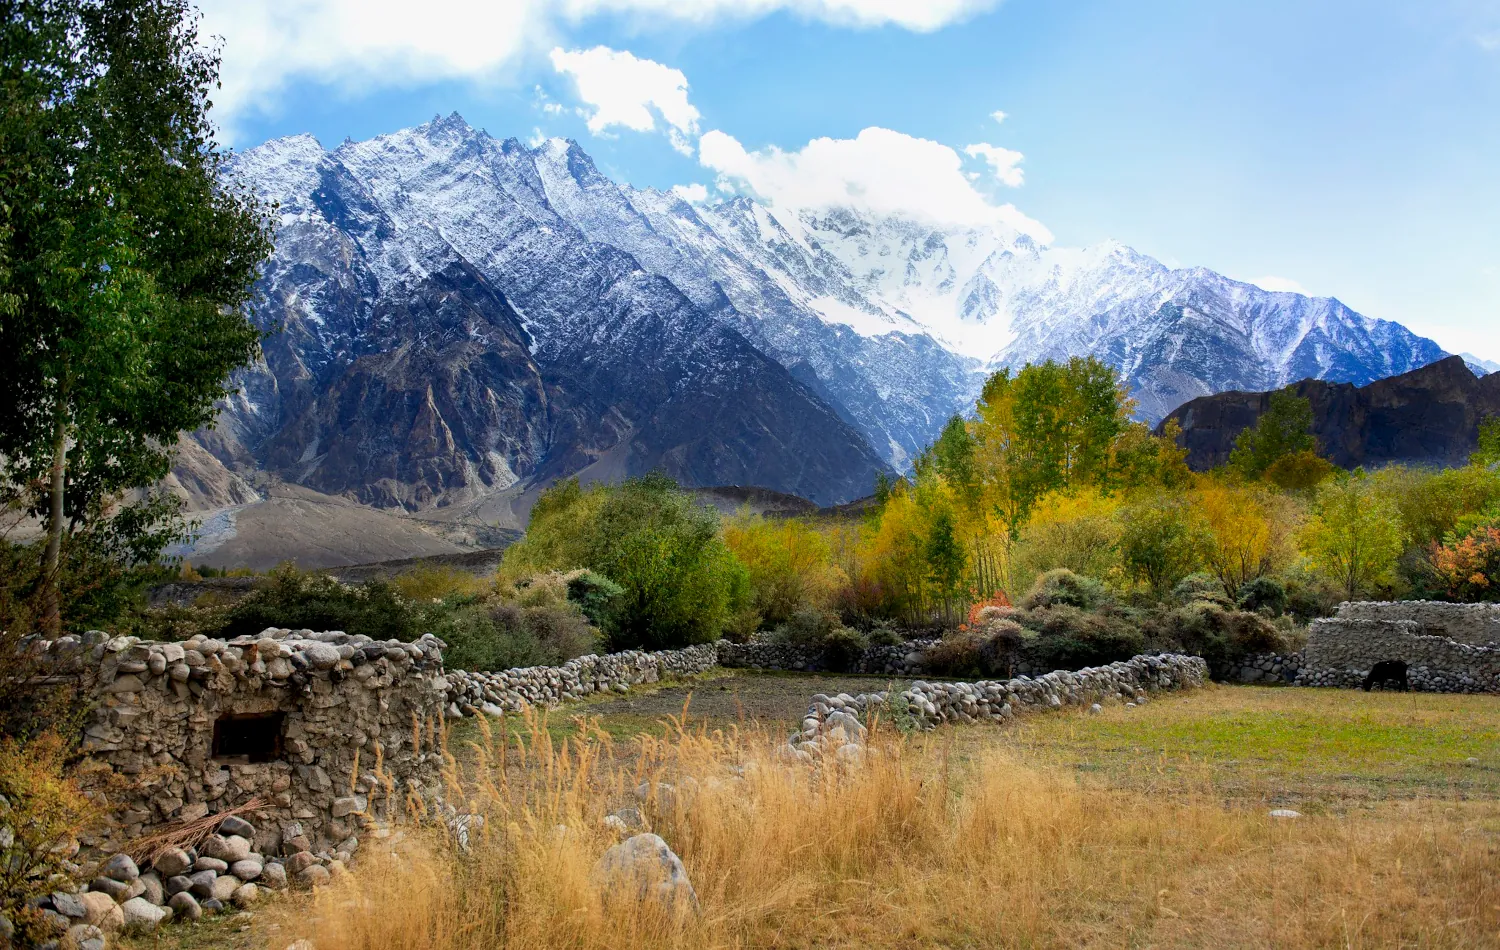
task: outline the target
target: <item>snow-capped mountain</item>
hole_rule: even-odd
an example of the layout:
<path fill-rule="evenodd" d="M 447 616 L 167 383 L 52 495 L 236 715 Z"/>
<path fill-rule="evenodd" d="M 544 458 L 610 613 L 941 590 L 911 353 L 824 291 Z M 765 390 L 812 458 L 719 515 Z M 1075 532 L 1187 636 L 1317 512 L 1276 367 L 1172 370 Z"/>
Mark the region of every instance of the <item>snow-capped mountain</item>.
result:
<path fill-rule="evenodd" d="M 328 150 L 307 135 L 275 140 L 237 156 L 231 172 L 280 205 L 276 251 L 264 274 L 258 320 L 279 328 L 204 446 L 232 469 L 262 468 L 317 490 L 408 510 L 451 503 L 568 474 L 610 479 L 659 467 L 690 484 L 755 484 L 831 503 L 865 494 L 880 469 L 905 467 L 953 413 L 969 409 L 987 371 L 1032 360 L 1094 352 L 1123 370 L 1150 422 L 1194 396 L 1230 389 L 1263 390 L 1308 376 L 1361 383 L 1421 366 L 1444 354 L 1396 324 L 1366 319 L 1331 299 L 1268 292 L 1200 268 L 1172 269 L 1120 245 L 1054 249 L 1007 227 L 951 227 L 840 208 L 791 214 L 740 196 L 709 205 L 614 183 L 574 141 L 551 140 L 532 147 L 477 131 L 456 114 L 414 128 Z"/>

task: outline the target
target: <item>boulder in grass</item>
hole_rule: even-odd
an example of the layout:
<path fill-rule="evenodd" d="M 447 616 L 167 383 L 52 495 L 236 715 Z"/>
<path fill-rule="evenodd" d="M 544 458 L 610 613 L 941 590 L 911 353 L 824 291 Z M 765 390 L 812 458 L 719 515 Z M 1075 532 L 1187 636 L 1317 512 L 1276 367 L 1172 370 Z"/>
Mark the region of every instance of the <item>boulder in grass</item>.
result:
<path fill-rule="evenodd" d="M 260 895 L 259 888 L 253 883 L 245 883 L 235 889 L 230 898 L 231 902 L 237 907 L 244 908 L 251 906 L 258 900 Z"/>
<path fill-rule="evenodd" d="M 119 906 L 108 894 L 91 891 L 79 895 L 79 899 L 85 909 L 84 922 L 98 927 L 107 933 L 117 930 L 124 924 L 124 918 Z"/>
<path fill-rule="evenodd" d="M 675 907 L 697 909 L 697 897 L 682 862 L 661 837 L 646 833 L 636 835 L 608 849 L 595 866 L 594 873 L 607 895 L 614 899 L 629 897 L 660 900 Z"/>
<path fill-rule="evenodd" d="M 105 935 L 99 927 L 87 924 L 78 924 L 68 930 L 65 944 L 79 950 L 105 950 L 106 944 Z"/>
<path fill-rule="evenodd" d="M 266 887 L 277 889 L 283 889 L 287 886 L 288 880 L 287 869 L 279 862 L 269 862 L 263 867 L 261 876 L 257 879 L 258 883 Z"/>
<path fill-rule="evenodd" d="M 202 917 L 203 910 L 196 898 L 186 892 L 179 892 L 171 897 L 168 902 L 168 906 L 172 909 L 177 919 L 188 921 L 195 921 Z"/>

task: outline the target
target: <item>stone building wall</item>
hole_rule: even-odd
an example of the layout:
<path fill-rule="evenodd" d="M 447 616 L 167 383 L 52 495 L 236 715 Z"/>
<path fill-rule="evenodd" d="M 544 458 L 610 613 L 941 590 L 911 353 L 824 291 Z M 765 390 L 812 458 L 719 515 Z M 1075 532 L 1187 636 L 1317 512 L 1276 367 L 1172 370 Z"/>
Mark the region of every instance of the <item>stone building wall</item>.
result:
<path fill-rule="evenodd" d="M 129 780 L 127 789 L 113 794 L 110 825 L 83 844 L 103 852 L 118 851 L 146 833 L 262 799 L 267 806 L 257 814 L 255 850 L 276 855 L 288 828 L 315 851 L 332 850 L 356 831 L 356 821 L 387 817 L 395 800 L 435 793 L 441 760 L 434 743 L 446 693 L 440 641 L 429 635 L 414 643 L 381 642 L 342 633 L 272 629 L 227 641 L 198 637 L 171 644 L 98 634 L 32 643 L 55 675 L 76 675 L 93 697 L 81 750 Z"/>
<path fill-rule="evenodd" d="M 1359 686 L 1377 661 L 1397 660 L 1407 663 L 1410 688 L 1426 691 L 1471 693 L 1500 692 L 1500 646 L 1479 646 L 1450 637 L 1425 633 L 1432 628 L 1412 619 L 1355 619 L 1341 616 L 1313 621 L 1303 654 L 1304 662 L 1297 679 L 1297 685 L 1349 687 Z"/>
<path fill-rule="evenodd" d="M 1500 604 L 1458 604 L 1428 601 L 1397 601 L 1393 602 L 1345 602 L 1337 608 L 1336 617 L 1345 620 L 1384 621 L 1411 621 L 1418 625 L 1420 634 L 1447 637 L 1462 643 L 1484 646 L 1500 644 Z"/>

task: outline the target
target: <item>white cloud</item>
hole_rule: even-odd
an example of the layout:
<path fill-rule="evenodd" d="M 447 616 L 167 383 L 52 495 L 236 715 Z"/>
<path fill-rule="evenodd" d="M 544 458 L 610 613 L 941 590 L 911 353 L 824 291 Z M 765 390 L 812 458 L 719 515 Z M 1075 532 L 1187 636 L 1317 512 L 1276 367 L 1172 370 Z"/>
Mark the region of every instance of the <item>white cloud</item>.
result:
<path fill-rule="evenodd" d="M 249 112 L 274 113 L 288 84 L 308 79 L 352 93 L 440 81 L 466 80 L 483 83 L 503 79 L 523 58 L 554 46 L 562 29 L 602 14 L 631 16 L 641 28 L 682 26 L 705 27 L 724 19 L 752 20 L 779 11 L 834 24 L 859 27 L 892 25 L 916 31 L 934 30 L 997 4 L 998 0 L 595 0 L 425 0 L 421 4 L 389 0 L 200 0 L 203 38 L 223 37 L 222 87 L 215 96 L 215 115 L 232 136 L 234 123 Z"/>
<path fill-rule="evenodd" d="M 967 146 L 964 150 L 965 154 L 985 160 L 990 166 L 997 180 L 1010 187 L 1020 187 L 1024 182 L 1024 171 L 1018 166 L 1024 157 L 1021 152 L 984 143 L 978 143 Z"/>
<path fill-rule="evenodd" d="M 1476 40 L 1481 49 L 1487 52 L 1493 52 L 1500 51 L 1500 31 L 1477 35 Z"/>
<path fill-rule="evenodd" d="M 661 116 L 673 147 L 687 156 L 693 153 L 690 137 L 696 135 L 700 113 L 689 101 L 687 79 L 681 71 L 647 59 L 638 58 L 629 52 L 597 46 L 588 50 L 553 49 L 549 57 L 556 71 L 572 77 L 577 87 L 579 98 L 585 103 L 584 114 L 591 133 L 600 134 L 618 126 L 637 131 L 650 131 L 656 128 L 656 114 Z"/>
<path fill-rule="evenodd" d="M 997 124 L 1003 123 L 1009 114 L 1001 110 L 997 110 L 989 114 L 990 116 Z"/>
<path fill-rule="evenodd" d="M 792 212 L 847 204 L 877 214 L 906 214 L 945 224 L 972 226 L 988 224 L 1004 224 L 1046 243 L 1052 240 L 1050 231 L 1009 204 L 994 205 L 965 176 L 962 156 L 948 145 L 873 126 L 852 139 L 817 138 L 798 151 L 784 151 L 773 146 L 761 151 L 747 151 L 739 141 L 718 129 L 705 133 L 699 143 L 699 162 L 721 175 L 721 179 L 757 196 L 775 207 Z"/>
<path fill-rule="evenodd" d="M 1265 276 L 1248 281 L 1265 290 L 1275 292 L 1287 292 L 1299 294 L 1306 296 L 1311 296 L 1308 290 L 1296 280 L 1277 276 Z"/>
<path fill-rule="evenodd" d="M 696 204 L 705 202 L 708 198 L 708 190 L 705 185 L 698 183 L 673 186 L 672 192 L 687 202 Z"/>

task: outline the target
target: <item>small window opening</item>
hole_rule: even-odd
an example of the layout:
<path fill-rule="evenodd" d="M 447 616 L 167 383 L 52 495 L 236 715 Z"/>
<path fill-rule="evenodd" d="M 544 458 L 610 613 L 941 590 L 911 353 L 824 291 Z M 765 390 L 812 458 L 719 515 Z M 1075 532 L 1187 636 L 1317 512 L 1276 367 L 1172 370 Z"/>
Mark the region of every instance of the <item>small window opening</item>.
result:
<path fill-rule="evenodd" d="M 244 764 L 269 762 L 282 758 L 284 714 L 279 712 L 267 713 L 227 714 L 220 717 L 215 723 L 213 741 L 213 757 L 220 762 Z"/>

